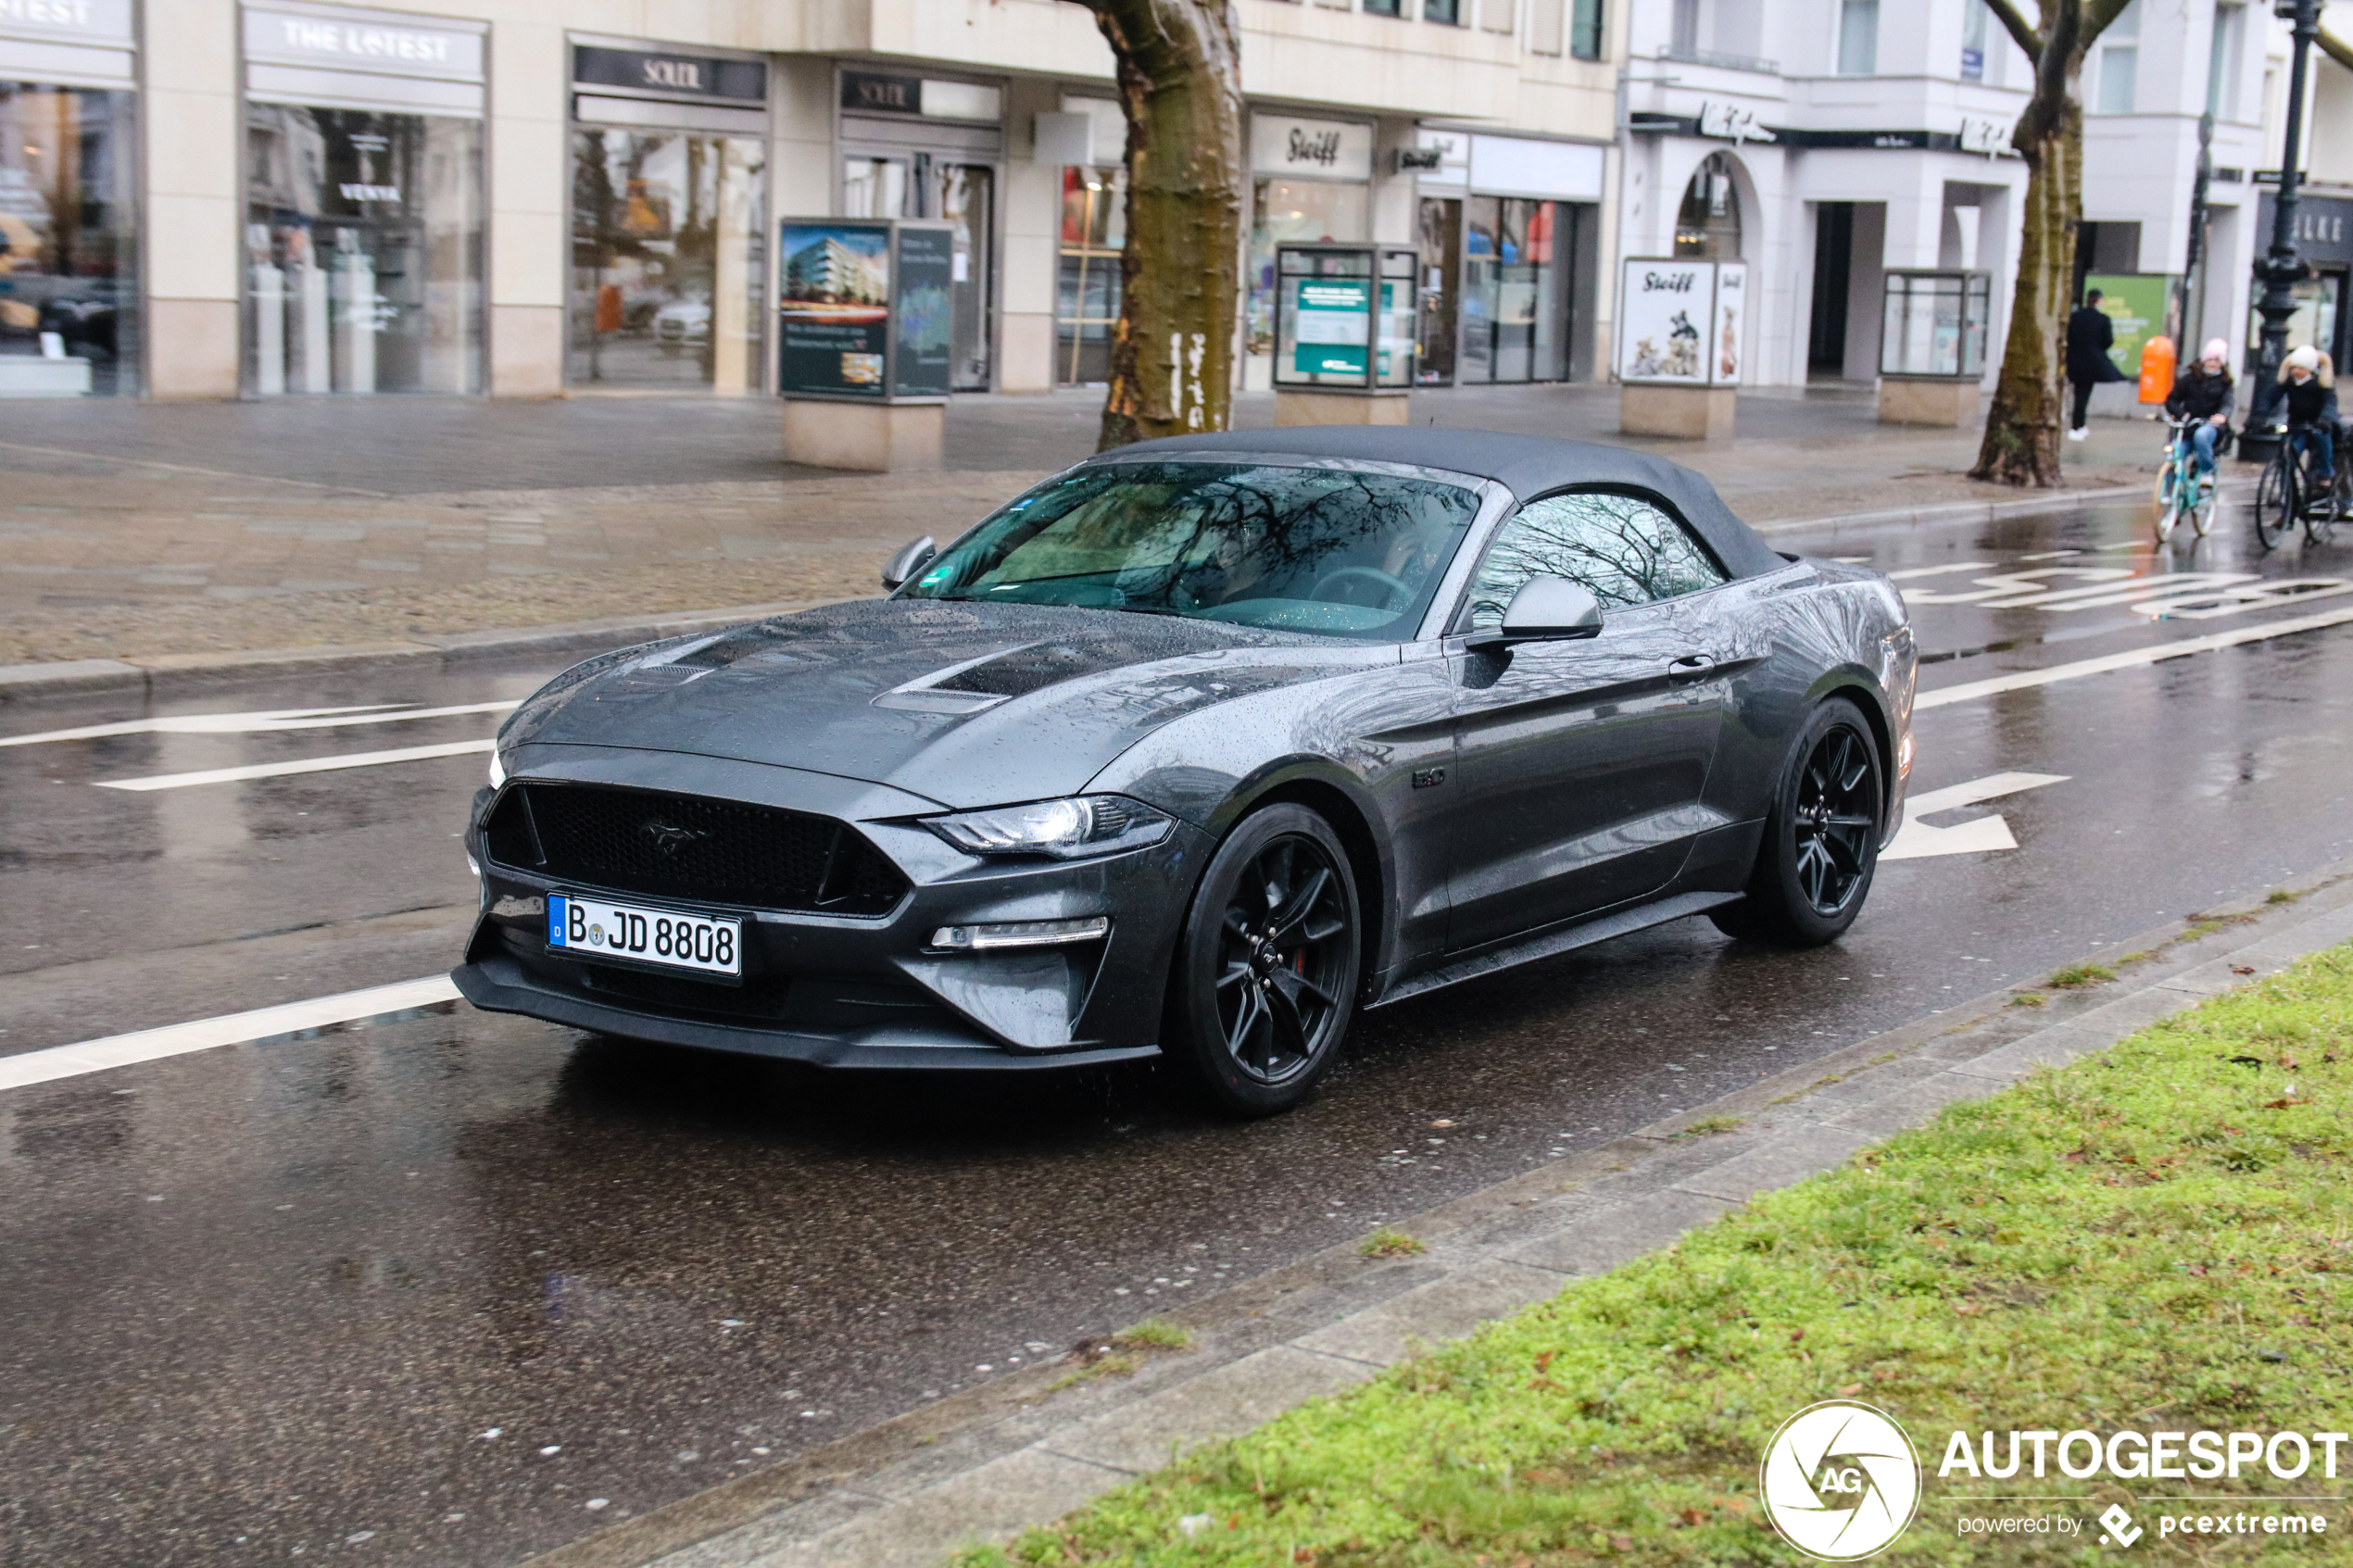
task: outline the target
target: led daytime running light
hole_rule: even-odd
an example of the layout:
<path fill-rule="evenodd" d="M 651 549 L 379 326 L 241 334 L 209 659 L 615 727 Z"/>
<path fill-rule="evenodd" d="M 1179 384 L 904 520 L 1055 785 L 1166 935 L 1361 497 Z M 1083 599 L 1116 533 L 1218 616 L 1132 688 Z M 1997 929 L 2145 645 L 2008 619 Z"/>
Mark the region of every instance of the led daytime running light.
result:
<path fill-rule="evenodd" d="M 1101 939 L 1108 935 L 1111 922 L 1106 916 L 1060 920 L 986 923 L 940 927 L 932 935 L 930 946 L 936 948 L 974 951 L 1052 946 Z"/>

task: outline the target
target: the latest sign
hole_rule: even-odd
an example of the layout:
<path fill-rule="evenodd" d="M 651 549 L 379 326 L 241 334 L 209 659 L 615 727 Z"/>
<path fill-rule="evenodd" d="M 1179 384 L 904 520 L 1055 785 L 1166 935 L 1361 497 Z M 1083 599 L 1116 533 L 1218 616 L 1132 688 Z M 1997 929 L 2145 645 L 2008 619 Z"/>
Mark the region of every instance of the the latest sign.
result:
<path fill-rule="evenodd" d="M 317 16 L 249 9 L 245 14 L 245 52 L 249 59 L 313 66 L 333 64 L 342 69 L 479 82 L 483 75 L 483 37 L 479 32 L 332 19 Z"/>

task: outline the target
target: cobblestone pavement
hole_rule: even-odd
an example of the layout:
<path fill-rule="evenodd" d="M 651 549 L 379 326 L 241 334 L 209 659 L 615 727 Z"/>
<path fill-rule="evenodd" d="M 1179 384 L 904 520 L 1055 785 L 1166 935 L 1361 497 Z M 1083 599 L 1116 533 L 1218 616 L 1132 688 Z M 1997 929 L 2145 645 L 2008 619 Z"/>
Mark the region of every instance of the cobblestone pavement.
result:
<path fill-rule="evenodd" d="M 950 409 L 947 472 L 916 476 L 845 475 L 783 463 L 774 404 L 747 400 L 591 399 L 524 404 L 438 399 L 294 400 L 265 404 L 16 404 L 0 432 L 0 664 L 345 645 L 739 605 L 867 595 L 890 550 L 921 533 L 949 537 L 1024 485 L 1090 451 L 1099 394 L 1044 396 L 960 398 Z M 1976 433 L 1880 427 L 1868 393 L 1743 396 L 1739 438 L 1724 443 L 1633 442 L 1708 472 L 1735 508 L 1756 522 L 2019 496 L 2019 492 L 1967 481 Z M 1473 389 L 1414 395 L 1416 421 L 1617 441 L 1615 389 L 1583 386 Z M 2101 421 L 2091 443 L 2070 448 L 2071 489 L 2138 481 L 2153 466 L 2154 433 L 2127 421 Z M 1238 424 L 1270 424 L 1271 397 L 1243 398 Z"/>

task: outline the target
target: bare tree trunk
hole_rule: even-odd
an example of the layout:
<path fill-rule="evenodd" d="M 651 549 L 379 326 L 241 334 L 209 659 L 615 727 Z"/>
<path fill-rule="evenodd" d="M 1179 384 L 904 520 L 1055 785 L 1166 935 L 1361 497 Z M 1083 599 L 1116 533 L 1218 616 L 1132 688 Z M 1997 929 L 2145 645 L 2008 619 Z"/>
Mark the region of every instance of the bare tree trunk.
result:
<path fill-rule="evenodd" d="M 2041 27 L 2029 27 L 2010 0 L 1987 0 L 1991 7 L 2034 65 L 2034 90 L 2011 141 L 2029 167 L 2021 241 L 2005 352 L 1972 478 L 2022 486 L 2054 487 L 2061 483 L 2060 443 L 2066 395 L 2065 332 L 2070 309 L 2082 184 L 2082 65 L 2091 44 L 2122 8 L 2126 0 L 2041 0 Z"/>
<path fill-rule="evenodd" d="M 1099 450 L 1154 437 L 1228 429 L 1239 282 L 1244 162 L 1237 22 L 1229 0 L 1078 0 L 1091 10 L 1113 50 L 1127 123 L 1126 243 L 1122 257 L 1122 312 L 1114 335 Z"/>

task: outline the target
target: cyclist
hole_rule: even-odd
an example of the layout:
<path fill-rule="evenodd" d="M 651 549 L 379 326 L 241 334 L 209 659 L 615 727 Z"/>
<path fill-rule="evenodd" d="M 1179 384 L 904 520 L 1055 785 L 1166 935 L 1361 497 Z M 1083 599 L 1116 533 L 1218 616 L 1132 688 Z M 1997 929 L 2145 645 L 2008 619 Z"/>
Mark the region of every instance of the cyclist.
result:
<path fill-rule="evenodd" d="M 2167 413 L 2178 420 L 2198 420 L 2189 433 L 2194 452 L 2194 476 L 2201 480 L 2212 477 L 2218 441 L 2229 425 L 2235 394 L 2235 383 L 2229 368 L 2230 347 L 2226 341 L 2217 336 L 2205 344 L 2199 358 L 2177 378 L 2164 406 Z"/>
<path fill-rule="evenodd" d="M 2339 414 L 2330 358 L 2309 345 L 2294 350 L 2284 362 L 2279 377 L 2283 391 L 2281 412 L 2286 422 L 2290 453 L 2309 455 L 2315 485 L 2322 493 L 2334 487 L 2334 445 L 2338 431 Z"/>

